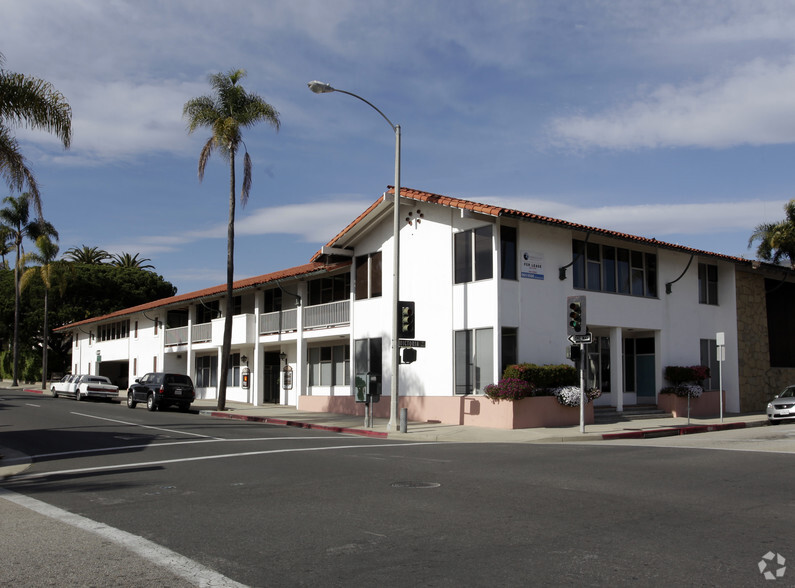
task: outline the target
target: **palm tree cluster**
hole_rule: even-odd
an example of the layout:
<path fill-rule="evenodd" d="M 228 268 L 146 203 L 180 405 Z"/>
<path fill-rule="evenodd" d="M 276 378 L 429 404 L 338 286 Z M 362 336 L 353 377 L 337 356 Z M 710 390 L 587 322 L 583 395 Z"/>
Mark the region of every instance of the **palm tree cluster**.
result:
<path fill-rule="evenodd" d="M 791 199 L 785 206 L 785 219 L 777 223 L 766 223 L 758 225 L 754 230 L 748 242 L 750 248 L 755 241 L 759 241 L 756 253 L 758 258 L 765 261 L 769 261 L 777 265 L 786 259 L 791 267 L 795 270 L 795 199 Z"/>
<path fill-rule="evenodd" d="M 105 263 L 118 267 L 127 268 L 134 268 L 146 270 L 153 270 L 154 266 L 148 263 L 152 259 L 140 257 L 138 253 L 132 254 L 125 252 L 117 254 L 111 254 L 104 250 L 97 247 L 90 247 L 84 244 L 80 247 L 72 247 L 64 253 L 64 259 L 73 263 L 79 263 L 93 265 L 97 265 Z"/>
<path fill-rule="evenodd" d="M 242 186 L 240 196 L 242 207 L 247 203 L 250 192 L 252 177 L 251 159 L 242 139 L 242 130 L 261 122 L 266 122 L 278 130 L 280 125 L 279 113 L 257 94 L 250 93 L 237 83 L 247 74 L 243 69 L 209 75 L 209 83 L 215 93 L 189 100 L 183 107 L 183 116 L 188 120 L 188 132 L 192 133 L 200 128 L 208 128 L 211 134 L 201 150 L 198 165 L 199 182 L 203 180 L 206 164 L 211 154 L 216 150 L 230 165 L 229 213 L 228 217 L 226 307 L 218 392 L 218 410 L 225 410 L 226 391 L 231 341 L 233 310 L 234 253 L 236 188 L 235 159 L 242 146 L 244 153 Z"/>

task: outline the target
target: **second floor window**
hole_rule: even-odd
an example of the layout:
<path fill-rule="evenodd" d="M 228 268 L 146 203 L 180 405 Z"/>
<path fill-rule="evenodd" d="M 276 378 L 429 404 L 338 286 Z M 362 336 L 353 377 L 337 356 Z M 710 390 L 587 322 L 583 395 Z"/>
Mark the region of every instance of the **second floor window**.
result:
<path fill-rule="evenodd" d="M 657 297 L 657 256 L 653 253 L 643 252 L 593 243 L 587 243 L 581 240 L 573 240 L 572 254 L 574 258 L 573 275 L 574 287 L 578 289 L 624 294 L 643 297 Z"/>
<path fill-rule="evenodd" d="M 357 300 L 382 296 L 382 255 L 380 251 L 371 254 L 356 257 L 355 264 L 355 297 Z"/>
<path fill-rule="evenodd" d="M 713 265 L 698 263 L 698 270 L 699 303 L 705 304 L 718 305 L 718 270 L 717 265 Z"/>
<path fill-rule="evenodd" d="M 350 272 L 342 274 L 316 279 L 309 282 L 309 305 L 315 305 L 346 300 L 348 300 L 350 295 Z"/>
<path fill-rule="evenodd" d="M 454 234 L 454 280 L 456 284 L 493 278 L 492 235 L 492 229 L 491 224 L 478 228 L 460 232 Z"/>

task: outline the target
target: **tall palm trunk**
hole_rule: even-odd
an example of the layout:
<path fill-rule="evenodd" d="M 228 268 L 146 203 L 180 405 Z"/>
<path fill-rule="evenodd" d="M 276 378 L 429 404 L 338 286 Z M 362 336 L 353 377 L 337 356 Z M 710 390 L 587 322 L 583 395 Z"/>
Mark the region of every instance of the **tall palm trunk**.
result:
<path fill-rule="evenodd" d="M 19 341 L 20 298 L 20 282 L 19 269 L 20 259 L 21 239 L 18 238 L 16 244 L 16 260 L 14 272 L 14 285 L 15 293 L 13 343 L 13 365 L 12 386 L 18 386 Z"/>
<path fill-rule="evenodd" d="M 42 390 L 47 390 L 48 358 L 48 296 L 49 288 L 45 282 L 44 299 L 44 313 L 43 330 L 44 328 L 43 339 L 42 366 Z"/>
<path fill-rule="evenodd" d="M 231 352 L 231 341 L 234 305 L 233 298 L 234 265 L 235 211 L 236 206 L 235 197 L 235 148 L 230 148 L 230 186 L 229 209 L 227 254 L 227 274 L 226 303 L 223 338 L 222 345 L 221 370 L 219 386 L 217 410 L 221 411 L 225 410 L 228 371 Z"/>

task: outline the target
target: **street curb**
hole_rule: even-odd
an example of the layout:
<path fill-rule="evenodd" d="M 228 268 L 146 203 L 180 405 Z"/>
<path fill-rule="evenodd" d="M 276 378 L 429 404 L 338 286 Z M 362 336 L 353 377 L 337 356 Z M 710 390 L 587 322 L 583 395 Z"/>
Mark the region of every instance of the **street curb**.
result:
<path fill-rule="evenodd" d="M 727 430 L 739 429 L 762 426 L 766 423 L 761 422 L 740 422 L 705 425 L 689 425 L 660 429 L 648 429 L 615 433 L 607 433 L 600 436 L 605 440 L 650 438 L 694 434 Z"/>
<path fill-rule="evenodd" d="M 386 433 L 361 429 L 315 424 L 283 419 L 267 417 L 262 417 L 216 411 L 202 410 L 198 414 L 206 415 L 218 418 L 223 418 L 253 422 L 295 427 L 299 428 L 320 430 L 339 433 L 344 433 L 376 438 L 387 438 L 388 434 Z"/>

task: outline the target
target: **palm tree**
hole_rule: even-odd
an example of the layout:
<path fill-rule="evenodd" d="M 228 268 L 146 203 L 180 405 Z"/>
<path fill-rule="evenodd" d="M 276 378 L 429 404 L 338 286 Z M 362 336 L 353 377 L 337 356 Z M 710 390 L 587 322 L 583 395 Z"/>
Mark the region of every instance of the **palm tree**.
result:
<path fill-rule="evenodd" d="M 756 253 L 759 259 L 777 264 L 781 263 L 783 258 L 788 259 L 791 267 L 795 268 L 795 199 L 791 199 L 784 207 L 786 215 L 785 220 L 777 223 L 766 223 L 756 226 L 749 240 L 748 245 L 749 249 L 755 241 L 759 241 Z"/>
<path fill-rule="evenodd" d="M 38 274 L 41 278 L 44 285 L 44 308 L 43 331 L 42 362 L 42 390 L 47 389 L 49 329 L 48 324 L 49 300 L 49 291 L 57 281 L 62 296 L 66 287 L 66 273 L 63 268 L 64 262 L 55 262 L 60 248 L 45 234 L 36 239 L 36 246 L 39 253 L 28 253 L 23 256 L 23 266 L 28 262 L 38 263 L 38 267 L 31 267 L 24 272 L 20 280 L 20 291 L 24 290 L 27 285 L 33 277 Z"/>
<path fill-rule="evenodd" d="M 0 225 L 0 269 L 9 269 L 8 263 L 5 257 L 13 251 L 14 247 L 12 231 L 7 227 L 3 225 Z"/>
<path fill-rule="evenodd" d="M 111 258 L 111 256 L 108 252 L 97 247 L 91 247 L 84 245 L 80 247 L 73 247 L 67 250 L 64 254 L 64 259 L 74 263 L 78 263 L 96 265 L 102 264 L 107 260 Z"/>
<path fill-rule="evenodd" d="M 214 91 L 213 95 L 191 99 L 184 106 L 182 115 L 188 119 L 188 132 L 192 133 L 199 128 L 209 128 L 212 134 L 201 150 L 198 165 L 199 182 L 203 180 L 206 163 L 213 151 L 217 150 L 230 166 L 229 215 L 228 219 L 226 304 L 217 410 L 225 410 L 227 378 L 231 348 L 231 338 L 233 311 L 234 233 L 236 180 L 235 173 L 235 158 L 242 144 L 244 152 L 241 205 L 246 206 L 251 186 L 251 160 L 242 138 L 242 129 L 251 127 L 260 122 L 267 122 L 278 131 L 280 124 L 278 112 L 258 95 L 246 92 L 238 83 L 246 74 L 244 69 L 209 75 L 209 83 Z"/>
<path fill-rule="evenodd" d="M 58 238 L 57 232 L 51 224 L 41 219 L 29 221 L 29 208 L 33 197 L 28 193 L 24 193 L 17 198 L 11 196 L 5 197 L 3 201 L 8 207 L 0 210 L 0 224 L 11 230 L 16 252 L 16 261 L 14 269 L 15 302 L 13 338 L 13 386 L 18 386 L 18 367 L 19 353 L 18 336 L 20 312 L 20 276 L 23 265 L 22 255 L 23 251 L 22 244 L 24 238 L 36 239 L 42 235 L 48 235 Z"/>
<path fill-rule="evenodd" d="M 40 194 L 35 178 L 20 150 L 12 129 L 19 126 L 42 130 L 55 134 L 65 148 L 69 148 L 71 141 L 71 108 L 62 94 L 48 82 L 22 74 L 8 71 L 2 68 L 5 59 L 0 53 L 0 175 L 7 183 L 10 189 L 20 191 L 26 186 L 36 209 L 39 218 L 43 218 Z"/>
<path fill-rule="evenodd" d="M 112 255 L 111 265 L 123 268 L 136 268 L 144 270 L 155 269 L 154 266 L 145 262 L 152 261 L 148 258 L 138 258 L 139 254 L 132 255 L 125 252 L 118 254 Z"/>

